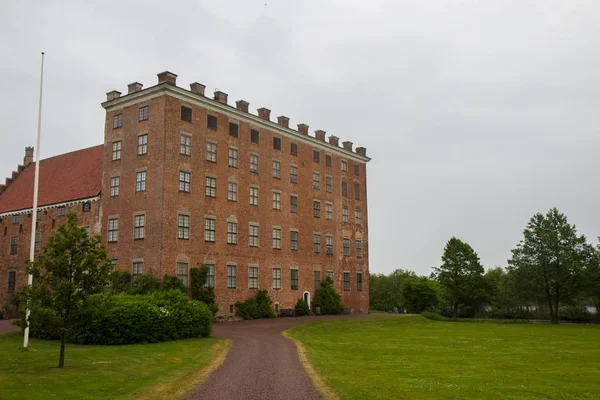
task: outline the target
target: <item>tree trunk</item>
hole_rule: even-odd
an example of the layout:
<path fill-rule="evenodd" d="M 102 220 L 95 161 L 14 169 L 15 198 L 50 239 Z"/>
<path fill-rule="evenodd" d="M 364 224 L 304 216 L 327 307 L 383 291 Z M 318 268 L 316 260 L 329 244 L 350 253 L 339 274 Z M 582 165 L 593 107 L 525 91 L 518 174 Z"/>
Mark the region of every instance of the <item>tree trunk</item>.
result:
<path fill-rule="evenodd" d="M 61 333 L 61 337 L 60 338 L 61 342 L 60 355 L 59 361 L 58 368 L 64 368 L 64 357 L 65 345 L 66 335 L 63 333 Z"/>
<path fill-rule="evenodd" d="M 559 316 L 559 311 L 558 313 L 559 305 L 559 295 L 560 287 L 559 283 L 557 283 L 555 289 L 556 290 L 555 297 L 555 305 L 554 316 L 552 322 L 558 324 Z"/>
<path fill-rule="evenodd" d="M 547 277 L 544 273 L 544 277 L 545 285 L 547 302 L 548 302 L 551 319 L 551 322 L 554 323 L 557 321 L 557 317 L 554 312 L 552 301 L 552 297 L 550 291 L 550 285 Z"/>

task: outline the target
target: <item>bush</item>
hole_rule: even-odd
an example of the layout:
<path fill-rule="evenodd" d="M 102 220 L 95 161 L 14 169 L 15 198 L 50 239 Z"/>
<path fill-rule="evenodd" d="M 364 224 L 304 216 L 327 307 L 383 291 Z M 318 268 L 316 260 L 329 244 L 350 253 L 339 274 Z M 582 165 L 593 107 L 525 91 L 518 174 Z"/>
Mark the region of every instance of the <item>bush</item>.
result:
<path fill-rule="evenodd" d="M 313 302 L 314 306 L 320 308 L 320 314 L 326 315 L 329 314 L 335 315 L 336 314 L 342 314 L 344 311 L 344 305 L 342 304 L 340 295 L 335 290 L 333 287 L 333 281 L 328 277 L 321 282 L 321 286 L 316 291 Z"/>
<path fill-rule="evenodd" d="M 190 289 L 191 297 L 195 300 L 201 301 L 207 304 L 213 315 L 217 315 L 218 307 L 215 301 L 214 287 L 205 287 L 207 280 L 209 270 L 208 266 L 205 265 L 200 268 L 190 268 Z"/>
<path fill-rule="evenodd" d="M 248 320 L 263 318 L 273 318 L 275 314 L 272 308 L 272 301 L 268 294 L 267 290 L 259 290 L 255 296 L 249 298 L 243 302 L 236 302 L 236 315 L 245 319 L 250 319 Z"/>
<path fill-rule="evenodd" d="M 149 274 L 143 274 L 133 278 L 131 286 L 131 294 L 149 294 L 159 290 L 161 283 L 158 279 Z"/>
<path fill-rule="evenodd" d="M 175 276 L 172 276 L 165 274 L 163 278 L 163 281 L 161 287 L 162 290 L 178 290 L 185 294 L 189 293 L 187 288 L 184 284 L 182 280 Z"/>
<path fill-rule="evenodd" d="M 450 318 L 443 316 L 437 313 L 431 312 L 422 312 L 420 315 L 428 319 L 430 319 L 436 321 L 447 321 L 451 320 Z"/>
<path fill-rule="evenodd" d="M 301 297 L 297 302 L 295 306 L 295 310 L 296 316 L 305 316 L 309 314 L 309 307 L 306 301 L 304 301 Z"/>

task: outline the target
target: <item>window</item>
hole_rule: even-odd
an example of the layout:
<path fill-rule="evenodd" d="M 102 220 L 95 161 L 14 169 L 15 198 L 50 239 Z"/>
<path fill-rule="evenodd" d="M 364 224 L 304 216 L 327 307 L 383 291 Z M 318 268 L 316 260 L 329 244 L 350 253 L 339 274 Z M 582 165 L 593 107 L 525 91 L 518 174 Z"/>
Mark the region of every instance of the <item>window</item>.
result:
<path fill-rule="evenodd" d="M 238 168 L 238 150 L 234 148 L 230 147 L 229 149 L 229 153 L 228 164 L 229 167 Z"/>
<path fill-rule="evenodd" d="M 272 166 L 272 174 L 274 178 L 280 179 L 281 177 L 281 165 L 280 161 L 273 161 Z"/>
<path fill-rule="evenodd" d="M 148 136 L 147 134 L 143 134 L 138 136 L 138 140 L 137 155 L 143 155 L 147 154 L 148 144 Z"/>
<path fill-rule="evenodd" d="M 12 293 L 15 291 L 16 285 L 16 271 L 9 271 L 8 274 L 8 290 L 7 288 L 8 293 Z"/>
<path fill-rule="evenodd" d="M 259 131 L 252 128 L 250 138 L 251 138 L 251 142 L 259 144 Z"/>
<path fill-rule="evenodd" d="M 13 224 L 17 224 L 20 223 L 20 216 L 18 215 L 12 215 L 11 219 L 11 223 Z M 59 209 L 62 208 L 63 210 L 63 214 L 61 215 L 64 215 L 64 207 L 59 207 Z M 57 216 L 58 214 L 58 209 L 57 211 Z"/>
<path fill-rule="evenodd" d="M 296 195 L 291 195 L 290 200 L 290 209 L 291 213 L 298 213 L 298 196 Z"/>
<path fill-rule="evenodd" d="M 259 239 L 258 228 L 259 228 L 257 224 L 252 224 L 252 222 L 249 226 L 249 246 L 252 247 L 258 247 L 259 245 Z"/>
<path fill-rule="evenodd" d="M 118 218 L 113 218 L 108 220 L 108 234 L 107 241 L 110 242 L 117 242 L 118 238 Z"/>
<path fill-rule="evenodd" d="M 355 183 L 354 186 L 354 190 L 355 200 L 360 200 L 360 185 L 359 183 Z"/>
<path fill-rule="evenodd" d="M 258 191 L 259 191 L 258 187 L 250 187 L 250 191 L 249 204 L 251 205 L 258 206 Z"/>
<path fill-rule="evenodd" d="M 356 276 L 357 282 L 356 280 L 357 286 L 357 291 L 362 291 L 362 273 L 357 273 Z"/>
<path fill-rule="evenodd" d="M 111 177 L 110 184 L 110 197 L 114 197 L 119 195 L 120 185 L 120 176 L 113 176 L 115 177 Z"/>
<path fill-rule="evenodd" d="M 134 240 L 137 240 L 144 239 L 145 233 L 145 216 L 146 215 L 143 214 L 139 215 L 135 215 L 134 218 Z"/>
<path fill-rule="evenodd" d="M 359 176 L 360 174 L 360 168 L 359 164 L 356 163 L 355 162 L 353 166 L 354 170 L 354 174 L 355 176 Z"/>
<path fill-rule="evenodd" d="M 348 237 L 344 237 L 343 240 L 343 252 L 344 256 L 350 256 L 350 240 Z"/>
<path fill-rule="evenodd" d="M 85 212 L 90 212 L 91 208 L 91 202 L 89 201 L 82 203 L 82 211 Z"/>
<path fill-rule="evenodd" d="M 350 289 L 350 272 L 344 272 L 344 291 L 349 291 Z"/>
<path fill-rule="evenodd" d="M 216 178 L 214 177 L 206 176 L 205 179 L 205 195 L 208 197 L 216 197 Z"/>
<path fill-rule="evenodd" d="M 217 160 L 217 156 L 216 158 L 217 152 L 217 144 L 212 142 L 207 142 L 206 146 L 207 150 L 206 153 L 206 157 L 207 161 L 214 162 L 218 161 Z"/>
<path fill-rule="evenodd" d="M 315 162 L 319 163 L 320 161 L 320 152 L 315 150 L 313 150 L 313 158 L 314 162 Z"/>
<path fill-rule="evenodd" d="M 316 200 L 313 200 L 313 216 L 316 218 L 320 218 L 320 201 Z"/>
<path fill-rule="evenodd" d="M 341 160 L 341 170 L 343 171 L 347 171 L 347 161 L 343 160 Z"/>
<path fill-rule="evenodd" d="M 186 262 L 177 262 L 177 267 L 176 273 L 177 271 L 177 276 L 187 288 L 188 286 L 188 263 Z"/>
<path fill-rule="evenodd" d="M 40 221 L 42 216 L 42 215 L 41 211 L 37 211 L 36 216 L 36 221 Z"/>
<path fill-rule="evenodd" d="M 10 254 L 13 255 L 17 254 L 18 248 L 18 241 L 19 237 L 18 236 L 14 236 L 10 238 Z"/>
<path fill-rule="evenodd" d="M 60 206 L 58 207 L 57 208 L 57 217 L 60 217 L 65 216 L 66 210 L 66 206 Z M 17 216 L 17 224 L 19 221 L 19 216 Z M 14 221 L 13 223 L 15 223 Z"/>
<path fill-rule="evenodd" d="M 291 165 L 290 168 L 290 182 L 295 183 L 299 182 L 298 181 L 298 171 L 297 166 Z"/>
<path fill-rule="evenodd" d="M 217 117 L 212 115 L 207 115 L 207 128 L 209 129 L 216 130 L 217 128 Z"/>
<path fill-rule="evenodd" d="M 333 255 L 333 237 L 329 235 L 327 235 L 326 238 L 326 254 L 329 255 Z"/>
<path fill-rule="evenodd" d="M 191 190 L 191 172 L 181 171 L 179 173 L 179 191 L 181 192 L 185 192 L 189 193 Z"/>
<path fill-rule="evenodd" d="M 326 192 L 332 192 L 332 176 L 326 175 Z"/>
<path fill-rule="evenodd" d="M 296 156 L 298 153 L 298 147 L 297 143 L 291 143 L 290 146 L 290 154 Z"/>
<path fill-rule="evenodd" d="M 132 263 L 132 273 L 133 277 L 139 276 L 143 274 L 143 262 L 138 261 Z"/>
<path fill-rule="evenodd" d="M 332 165 L 332 156 L 328 154 L 326 156 L 326 166 L 331 167 Z"/>
<path fill-rule="evenodd" d="M 216 219 L 213 217 L 205 217 L 205 229 L 204 236 L 205 242 L 215 242 L 216 224 Z"/>
<path fill-rule="evenodd" d="M 179 214 L 178 217 L 178 239 L 185 240 L 189 240 L 190 221 L 190 217 L 189 215 Z"/>
<path fill-rule="evenodd" d="M 327 273 L 327 278 L 331 280 L 332 282 L 334 278 L 334 274 L 333 270 L 328 270 Z"/>
<path fill-rule="evenodd" d="M 250 156 L 250 170 L 251 172 L 258 173 L 259 166 L 258 161 L 258 155 L 253 154 L 251 155 Z"/>
<path fill-rule="evenodd" d="M 227 267 L 227 288 L 236 288 L 237 282 L 237 267 L 234 265 L 228 264 Z"/>
<path fill-rule="evenodd" d="M 252 265 L 250 266 L 249 267 L 249 289 L 258 289 L 258 275 L 259 271 L 258 266 Z"/>
<path fill-rule="evenodd" d="M 342 221 L 346 223 L 349 222 L 349 211 L 348 207 L 343 207 L 342 212 Z"/>
<path fill-rule="evenodd" d="M 123 114 L 113 115 L 113 129 L 119 128 L 122 127 L 123 123 Z"/>
<path fill-rule="evenodd" d="M 272 231 L 272 243 L 273 249 L 281 249 L 281 228 L 273 228 Z"/>
<path fill-rule="evenodd" d="M 237 202 L 238 200 L 238 192 L 237 183 L 235 182 L 228 182 L 228 200 Z"/>
<path fill-rule="evenodd" d="M 148 120 L 149 116 L 149 106 L 142 106 L 144 107 L 140 107 L 138 113 L 138 120 L 141 121 Z"/>
<path fill-rule="evenodd" d="M 192 109 L 188 107 L 184 106 L 181 106 L 181 120 L 184 121 L 188 122 L 192 122 Z"/>
<path fill-rule="evenodd" d="M 291 290 L 298 290 L 298 270 L 296 269 L 292 269 L 291 272 Z"/>
<path fill-rule="evenodd" d="M 315 289 L 319 289 L 321 285 L 321 271 L 319 270 L 315 270 L 314 273 L 314 285 Z"/>
<path fill-rule="evenodd" d="M 273 268 L 272 273 L 272 288 L 275 289 L 281 289 L 281 268 Z"/>
<path fill-rule="evenodd" d="M 140 171 L 136 173 L 136 192 L 144 192 L 146 189 L 146 171 Z"/>
<path fill-rule="evenodd" d="M 227 243 L 230 244 L 237 244 L 237 222 L 233 221 L 228 221 L 227 224 Z"/>
<path fill-rule="evenodd" d="M 298 251 L 298 231 L 293 230 L 291 231 L 290 232 L 290 249 L 293 251 Z"/>
<path fill-rule="evenodd" d="M 213 264 L 205 264 L 208 268 L 207 279 L 205 285 L 205 287 L 214 287 L 215 285 L 215 265 Z"/>
<path fill-rule="evenodd" d="M 35 252 L 39 252 L 41 248 L 41 233 L 37 232 L 36 232 L 35 236 L 34 249 Z"/>
<path fill-rule="evenodd" d="M 273 149 L 277 150 L 281 150 L 281 138 L 273 136 Z"/>
<path fill-rule="evenodd" d="M 333 207 L 332 203 L 326 203 L 325 206 L 326 215 L 326 219 L 331 220 L 332 220 L 333 208 Z"/>
<path fill-rule="evenodd" d="M 348 197 L 348 185 L 347 181 L 342 181 L 342 196 Z"/>
<path fill-rule="evenodd" d="M 361 210 L 358 208 L 356 208 L 355 211 L 355 224 L 357 225 L 361 225 Z"/>
<path fill-rule="evenodd" d="M 112 161 L 120 160 L 121 158 L 121 152 L 122 142 L 120 141 L 116 141 L 112 143 Z"/>
<path fill-rule="evenodd" d="M 186 135 L 180 135 L 180 154 L 182 155 L 191 156 L 191 137 Z"/>
<path fill-rule="evenodd" d="M 313 172 L 313 188 L 319 190 L 320 188 L 320 173 L 318 172 Z"/>
<path fill-rule="evenodd" d="M 356 239 L 355 242 L 356 257 L 359 258 L 361 258 L 363 254 L 362 249 L 362 240 L 360 239 Z"/>
<path fill-rule="evenodd" d="M 281 208 L 281 193 L 279 192 L 273 192 L 273 209 L 280 210 Z"/>
<path fill-rule="evenodd" d="M 320 234 L 313 234 L 313 249 L 315 254 L 319 254 L 321 250 L 321 238 Z"/>
<path fill-rule="evenodd" d="M 233 137 L 238 137 L 238 133 L 239 129 L 238 125 L 236 123 L 230 122 L 229 125 L 229 135 Z"/>

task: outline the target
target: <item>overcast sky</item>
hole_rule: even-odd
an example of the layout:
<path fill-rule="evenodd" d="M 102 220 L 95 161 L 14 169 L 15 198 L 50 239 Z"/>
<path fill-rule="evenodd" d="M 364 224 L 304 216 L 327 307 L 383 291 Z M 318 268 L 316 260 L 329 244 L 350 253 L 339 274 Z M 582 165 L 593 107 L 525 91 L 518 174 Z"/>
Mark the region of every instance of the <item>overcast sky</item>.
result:
<path fill-rule="evenodd" d="M 41 50 L 46 51 L 42 153 L 46 157 L 103 143 L 105 93 L 114 89 L 126 93 L 128 83 L 138 81 L 148 86 L 156 84 L 156 73 L 167 70 L 177 73 L 179 87 L 197 81 L 206 85 L 208 94 L 216 88 L 229 94 L 229 100 L 249 100 L 252 112 L 263 106 L 291 118 L 291 127 L 302 122 L 364 147 L 372 160 L 368 166 L 370 272 L 388 273 L 399 267 L 429 275 L 431 266 L 438 266 L 445 242 L 454 235 L 474 246 L 486 268 L 505 264 L 531 215 L 557 206 L 593 243 L 600 234 L 600 1 L 586 1 L 315 1 L 247 0 L 241 1 L 135 2 L 103 0 L 50 6 L 49 2 L 4 2 L 0 27 L 0 100 L 1 138 L 0 175 L 7 176 L 22 160 L 25 145 L 35 145 Z"/>

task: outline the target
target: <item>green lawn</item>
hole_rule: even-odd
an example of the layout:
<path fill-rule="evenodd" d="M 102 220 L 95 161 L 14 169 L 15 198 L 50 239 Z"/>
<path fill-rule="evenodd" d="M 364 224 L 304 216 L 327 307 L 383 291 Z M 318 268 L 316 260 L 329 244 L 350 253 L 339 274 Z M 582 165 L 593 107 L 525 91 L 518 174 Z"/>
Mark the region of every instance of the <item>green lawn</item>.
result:
<path fill-rule="evenodd" d="M 326 321 L 298 326 L 287 332 L 304 345 L 309 361 L 330 387 L 343 399 L 600 399 L 600 326 L 571 325 L 477 323 L 432 321 L 419 316 L 409 317 L 390 317 Z"/>
<path fill-rule="evenodd" d="M 57 365 L 60 346 L 58 342 L 37 340 L 30 340 L 30 351 L 25 352 L 18 349 L 22 344 L 22 336 L 18 334 L 0 334 L 0 399 L 126 399 L 161 398 L 170 399 L 190 388 L 204 377 L 207 368 L 224 353 L 229 344 L 226 340 L 214 338 L 191 339 L 153 344 L 114 346 L 94 346 L 66 345 L 64 370 L 53 368 Z"/>

